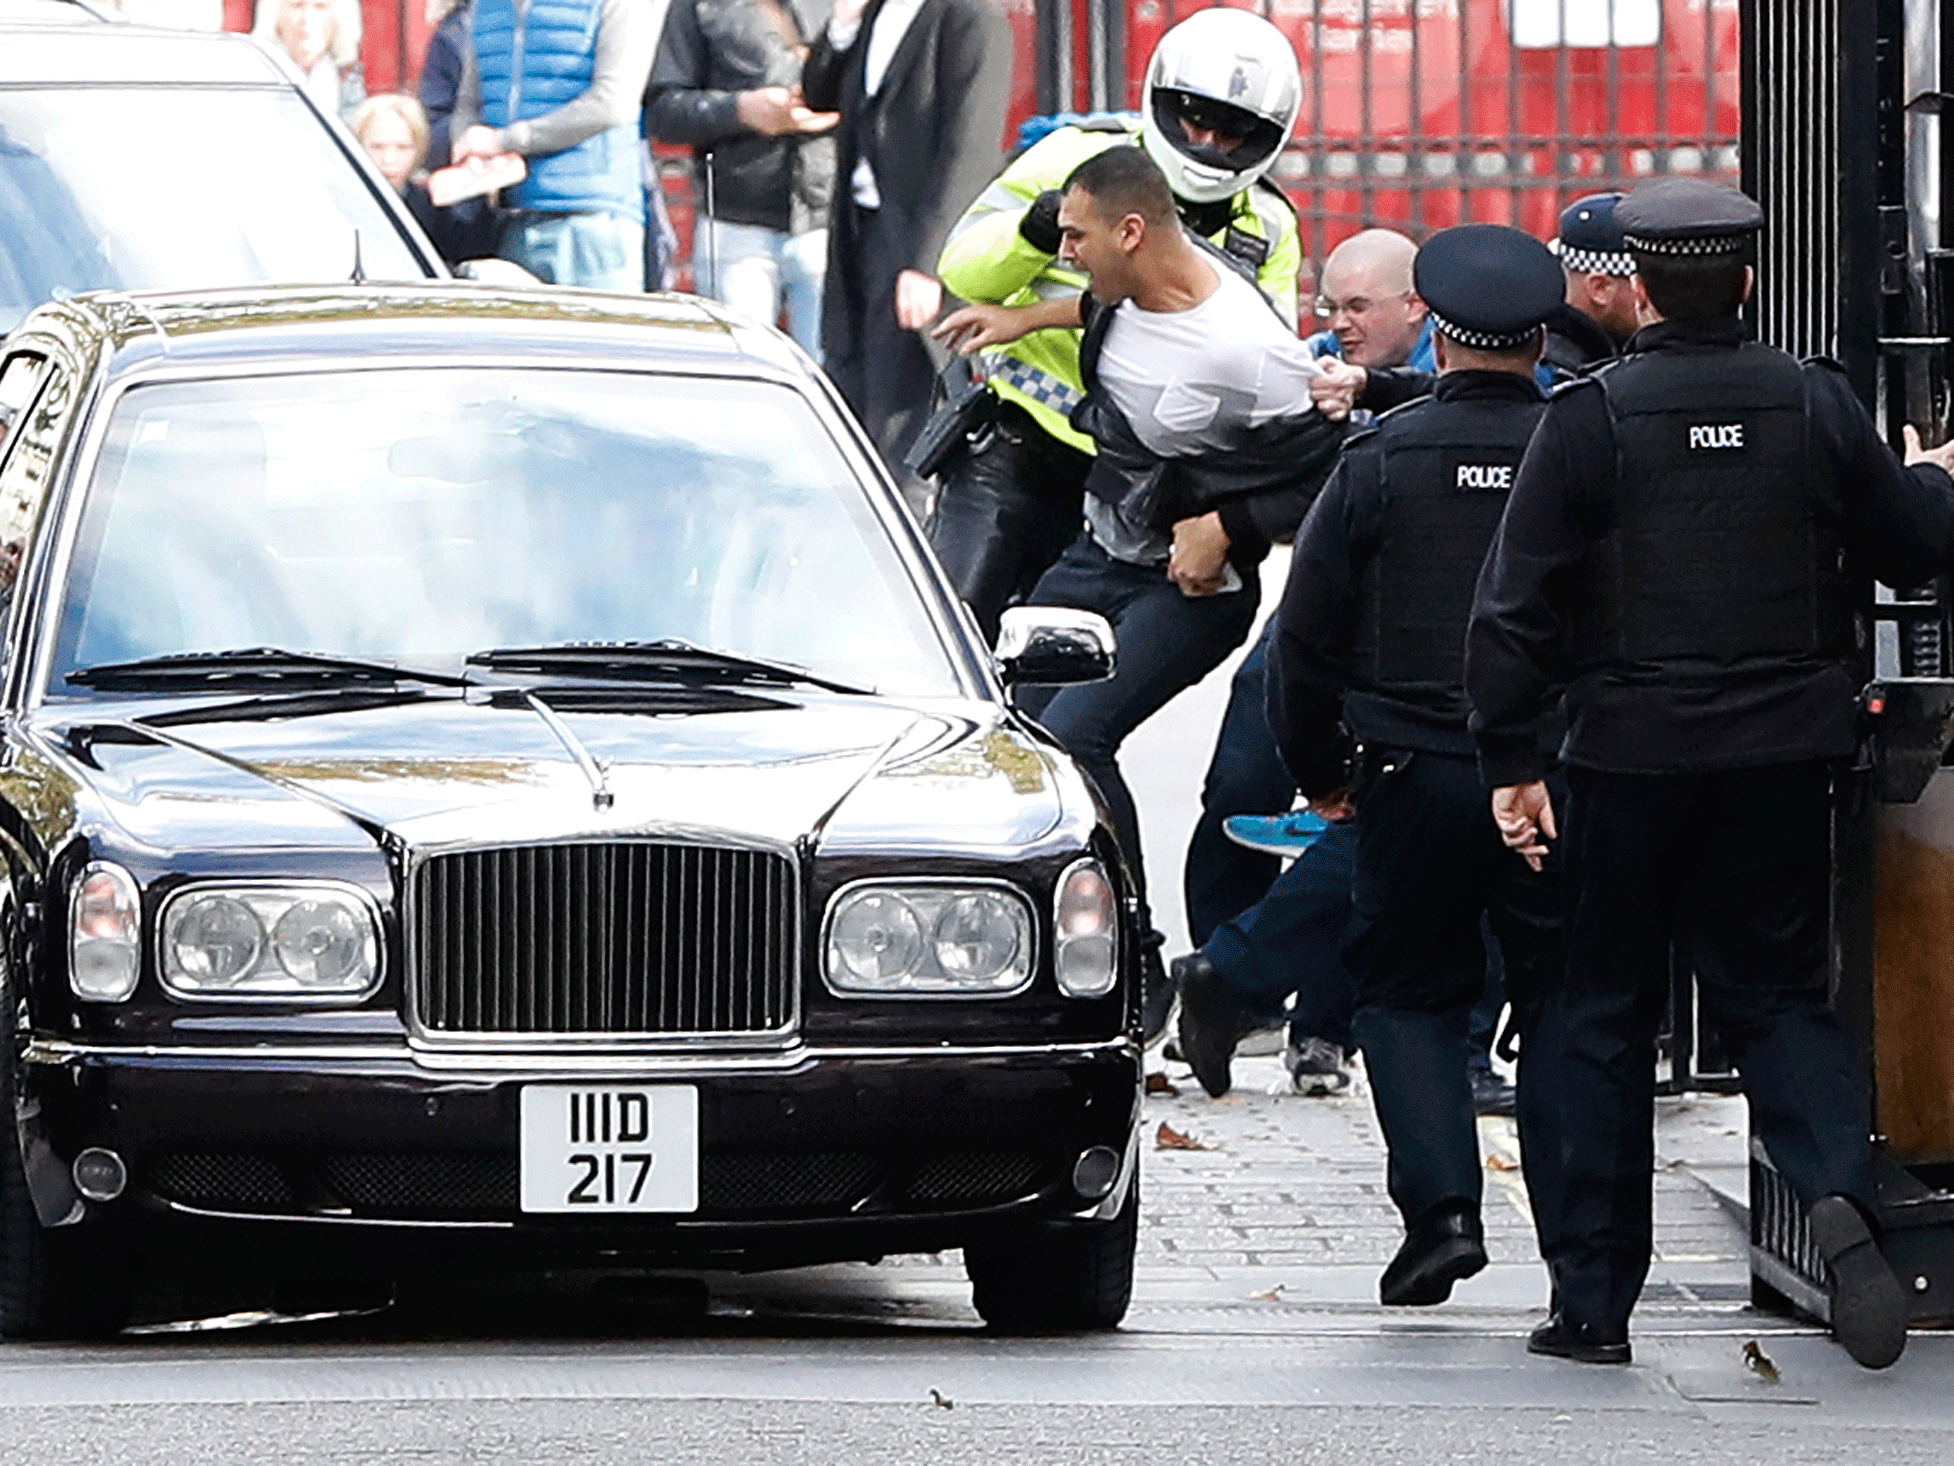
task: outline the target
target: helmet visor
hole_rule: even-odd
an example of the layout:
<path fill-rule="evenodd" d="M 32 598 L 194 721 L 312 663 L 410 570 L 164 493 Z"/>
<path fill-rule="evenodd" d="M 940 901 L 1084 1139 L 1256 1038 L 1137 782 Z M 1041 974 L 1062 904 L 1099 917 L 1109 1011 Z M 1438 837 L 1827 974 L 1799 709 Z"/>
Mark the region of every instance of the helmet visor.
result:
<path fill-rule="evenodd" d="M 1178 152 L 1199 163 L 1220 169 L 1241 171 L 1252 168 L 1271 157 L 1283 141 L 1283 130 L 1276 124 L 1241 107 L 1190 92 L 1158 87 L 1153 96 L 1154 120 L 1164 136 Z"/>

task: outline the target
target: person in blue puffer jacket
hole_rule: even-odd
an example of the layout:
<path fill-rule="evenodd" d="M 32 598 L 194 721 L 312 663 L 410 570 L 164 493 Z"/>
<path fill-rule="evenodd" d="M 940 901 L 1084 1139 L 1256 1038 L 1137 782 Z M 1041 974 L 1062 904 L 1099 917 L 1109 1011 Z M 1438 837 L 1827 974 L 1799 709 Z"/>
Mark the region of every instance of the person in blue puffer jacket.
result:
<path fill-rule="evenodd" d="M 644 290 L 644 181 L 636 119 L 658 41 L 660 13 L 636 0 L 477 0 L 453 123 L 453 161 L 516 152 L 527 160 L 528 177 L 503 194 L 513 212 L 499 252 L 546 282 L 631 292 Z"/>

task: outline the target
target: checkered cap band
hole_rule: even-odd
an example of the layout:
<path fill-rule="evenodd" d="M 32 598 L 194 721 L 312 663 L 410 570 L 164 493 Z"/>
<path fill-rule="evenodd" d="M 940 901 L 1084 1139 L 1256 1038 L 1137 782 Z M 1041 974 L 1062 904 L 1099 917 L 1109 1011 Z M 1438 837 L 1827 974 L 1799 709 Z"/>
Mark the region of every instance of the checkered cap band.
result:
<path fill-rule="evenodd" d="M 1456 343 L 1471 349 L 1494 351 L 1513 350 L 1530 343 L 1539 328 L 1537 324 L 1517 333 L 1493 333 L 1466 328 L 1449 321 L 1434 310 L 1430 312 L 1434 329 Z"/>
<path fill-rule="evenodd" d="M 1676 257 L 1739 254 L 1750 244 L 1754 234 L 1747 232 L 1741 234 L 1701 236 L 1682 238 L 1655 238 L 1625 234 L 1624 241 L 1632 250 L 1652 255 Z"/>
<path fill-rule="evenodd" d="M 1570 245 L 1562 240 L 1555 240 L 1552 247 L 1565 267 L 1578 273 L 1600 273 L 1625 278 L 1635 273 L 1634 259 L 1626 250 L 1618 252 L 1592 250 Z"/>

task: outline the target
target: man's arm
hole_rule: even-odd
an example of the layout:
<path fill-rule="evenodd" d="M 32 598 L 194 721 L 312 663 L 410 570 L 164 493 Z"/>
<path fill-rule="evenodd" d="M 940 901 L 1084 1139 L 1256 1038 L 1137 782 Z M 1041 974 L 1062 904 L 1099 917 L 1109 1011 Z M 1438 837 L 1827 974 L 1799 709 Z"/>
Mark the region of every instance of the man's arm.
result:
<path fill-rule="evenodd" d="M 1342 458 L 1299 530 L 1287 580 L 1276 614 L 1276 630 L 1269 657 L 1267 717 L 1284 760 L 1303 794 L 1313 801 L 1330 796 L 1347 785 L 1350 741 L 1342 725 L 1343 697 L 1348 684 L 1350 648 L 1354 637 L 1355 593 L 1352 575 L 1353 509 L 1363 485 L 1377 474 L 1377 456 L 1359 442 Z"/>
<path fill-rule="evenodd" d="M 1614 478 L 1614 435 L 1599 385 L 1585 384 L 1565 390 L 1549 406 L 1525 454 L 1478 583 L 1466 641 L 1465 685 L 1472 708 L 1471 721 L 1484 782 L 1493 787 L 1524 785 L 1545 777 L 1548 761 L 1539 746 L 1539 726 L 1566 678 L 1560 655 L 1567 573 L 1588 553 L 1590 540 L 1580 521 L 1578 496 L 1606 490 Z"/>
<path fill-rule="evenodd" d="M 1806 370 L 1812 415 L 1850 486 L 1846 510 L 1850 547 L 1869 573 L 1888 585 L 1902 588 L 1921 584 L 1954 570 L 1954 485 L 1947 472 L 1954 461 L 1954 444 L 1934 450 L 1920 450 L 1917 433 L 1908 427 L 1909 452 L 1905 463 L 1889 448 L 1841 373 L 1827 364 L 1811 364 Z"/>
<path fill-rule="evenodd" d="M 641 0 L 603 0 L 596 41 L 591 85 L 567 104 L 533 119 L 517 121 L 496 130 L 476 124 L 457 135 L 456 157 L 487 156 L 513 151 L 530 157 L 560 153 L 603 131 L 633 122 L 640 107 L 663 23 L 662 10 Z M 464 88 L 473 78 L 477 117 L 479 113 L 479 74 L 474 71 L 472 63 L 464 75 Z"/>
<path fill-rule="evenodd" d="M 931 336 L 965 355 L 1008 344 L 1034 331 L 1044 329 L 1082 329 L 1082 296 L 1056 297 L 1016 307 L 979 303 L 958 308 L 931 329 Z"/>

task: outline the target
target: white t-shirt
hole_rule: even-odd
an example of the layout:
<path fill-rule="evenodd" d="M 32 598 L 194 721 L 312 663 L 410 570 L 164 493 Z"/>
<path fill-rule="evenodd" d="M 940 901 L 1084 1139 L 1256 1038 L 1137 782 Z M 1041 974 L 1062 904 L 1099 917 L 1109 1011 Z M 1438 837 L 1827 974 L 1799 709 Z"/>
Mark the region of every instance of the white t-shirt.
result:
<path fill-rule="evenodd" d="M 1302 339 L 1282 321 L 1255 287 L 1223 263 L 1202 259 L 1219 283 L 1207 299 L 1185 311 L 1149 312 L 1130 300 L 1119 306 L 1103 342 L 1098 363 L 1098 381 L 1146 447 L 1161 458 L 1185 458 L 1232 451 L 1246 431 L 1278 418 L 1314 412 L 1308 381 L 1321 370 Z M 1135 563 L 1164 563 L 1172 540 L 1157 530 L 1123 521 L 1111 504 L 1088 497 L 1088 519 L 1095 538 L 1110 555 Z"/>

